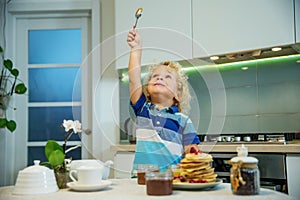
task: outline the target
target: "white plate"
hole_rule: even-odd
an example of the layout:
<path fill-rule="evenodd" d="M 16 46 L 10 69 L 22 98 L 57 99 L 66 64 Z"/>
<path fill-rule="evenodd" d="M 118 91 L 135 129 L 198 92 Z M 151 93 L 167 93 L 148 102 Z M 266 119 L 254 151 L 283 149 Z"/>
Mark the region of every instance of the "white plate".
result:
<path fill-rule="evenodd" d="M 184 183 L 180 182 L 176 183 L 173 183 L 173 189 L 183 189 L 190 190 L 203 189 L 215 187 L 217 185 L 223 182 L 222 179 L 216 179 L 216 182 L 210 183 Z"/>
<path fill-rule="evenodd" d="M 112 184 L 111 181 L 107 180 L 101 180 L 101 182 L 97 185 L 81 185 L 75 182 L 71 182 L 67 183 L 67 186 L 73 190 L 80 191 L 90 191 L 99 190 L 107 187 L 111 185 Z"/>

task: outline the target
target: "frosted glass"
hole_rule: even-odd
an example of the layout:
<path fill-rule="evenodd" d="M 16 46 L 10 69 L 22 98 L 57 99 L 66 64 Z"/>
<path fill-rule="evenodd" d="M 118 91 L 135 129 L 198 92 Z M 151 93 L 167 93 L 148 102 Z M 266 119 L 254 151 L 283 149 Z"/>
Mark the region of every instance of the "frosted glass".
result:
<path fill-rule="evenodd" d="M 223 70 L 219 70 L 220 74 L 221 74 L 224 84 L 225 87 L 227 88 L 232 87 L 251 86 L 255 86 L 256 84 L 256 67 L 255 65 L 245 64 L 244 66 L 233 68 L 231 68 Z M 248 70 L 244 70 L 240 69 L 243 67 L 248 67 Z"/>
<path fill-rule="evenodd" d="M 291 114 L 277 114 L 262 116 L 260 116 L 258 120 L 259 126 L 259 132 L 264 133 L 275 133 L 294 132 L 299 132 L 300 128 L 300 122 L 299 124 L 300 118 L 300 113 L 295 113 Z"/>
<path fill-rule="evenodd" d="M 53 64 L 76 63 L 81 63 L 81 29 L 67 29 L 65 30 L 29 30 L 28 37 L 29 55 L 28 53 L 29 59 L 28 57 L 29 64 Z"/>
<path fill-rule="evenodd" d="M 236 133 L 244 134 L 251 133 L 257 133 L 259 132 L 258 123 L 257 117 L 253 115 L 249 116 L 242 116 L 236 115 L 238 116 L 227 116 L 225 122 L 222 132 L 223 133 L 229 133 L 227 134 Z"/>
<path fill-rule="evenodd" d="M 72 68 L 35 68 L 29 69 L 29 102 L 64 102 L 81 101 L 81 72 L 79 67 Z"/>
<path fill-rule="evenodd" d="M 258 88 L 258 98 L 259 114 L 274 114 L 283 113 L 281 114 L 289 113 L 293 113 L 297 112 L 300 113 L 300 81 L 296 82 L 286 82 L 279 84 L 270 84 L 262 86 Z"/>
<path fill-rule="evenodd" d="M 234 88 L 230 88 L 226 89 L 226 105 L 227 103 L 226 111 L 226 115 L 230 115 L 228 116 L 234 115 L 238 116 L 247 115 L 255 115 L 257 112 L 257 88 L 255 87 L 238 87 Z"/>
<path fill-rule="evenodd" d="M 186 73 L 189 77 L 188 81 L 194 93 L 192 96 L 190 116 L 194 123 L 198 133 L 203 134 L 207 133 L 208 129 L 212 132 L 217 131 L 219 127 L 209 127 L 215 121 L 221 121 L 222 117 L 226 117 L 222 132 L 223 134 L 238 133 L 245 134 L 250 133 L 269 132 L 299 132 L 300 128 L 299 118 L 300 114 L 300 65 L 297 61 L 300 57 L 296 56 L 281 57 L 265 60 L 257 60 L 257 62 L 245 62 L 228 64 L 218 68 L 223 80 L 226 94 L 226 100 L 221 94 L 219 99 L 218 94 L 224 93 L 224 88 L 218 88 L 218 85 L 213 85 L 208 88 L 202 76 L 203 74 L 208 75 L 213 71 L 209 68 L 204 68 L 198 71 L 192 70 L 187 70 Z M 120 93 L 121 98 L 129 98 L 128 90 L 124 83 L 120 83 L 122 89 Z M 125 113 L 125 109 L 128 109 L 128 104 L 123 100 L 120 105 L 121 113 Z M 226 112 L 224 116 L 221 113 L 217 112 L 218 115 L 213 115 L 212 110 L 219 111 L 224 111 L 224 101 L 226 101 Z M 211 96 L 215 97 L 215 103 L 212 102 Z M 242 67 L 248 67 L 248 70 L 241 70 Z"/>
<path fill-rule="evenodd" d="M 64 139 L 64 129 L 62 129 L 61 125 L 64 119 L 77 120 L 81 120 L 80 118 L 76 118 L 81 116 L 81 107 L 77 106 L 78 107 L 29 107 L 29 130 L 28 141 L 46 141 L 50 139 L 61 141 L 65 140 Z M 81 140 L 77 134 L 71 137 L 69 141 L 76 141 Z"/>
<path fill-rule="evenodd" d="M 259 64 L 259 66 L 257 69 L 257 73 L 258 73 L 257 77 L 258 85 L 263 85 L 273 83 L 280 83 L 285 82 L 300 81 L 300 68 L 299 66 L 300 64 L 296 62 L 296 58 L 292 59 L 288 59 L 284 60 L 284 63 L 282 60 L 278 62 L 272 61 L 274 62 L 267 62 L 263 64 Z"/>

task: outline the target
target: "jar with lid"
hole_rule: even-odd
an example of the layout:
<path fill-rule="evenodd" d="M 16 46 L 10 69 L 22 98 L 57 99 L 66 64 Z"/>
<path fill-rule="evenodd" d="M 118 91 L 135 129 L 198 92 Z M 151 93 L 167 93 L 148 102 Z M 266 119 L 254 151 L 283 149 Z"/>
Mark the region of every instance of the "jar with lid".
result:
<path fill-rule="evenodd" d="M 145 176 L 147 171 L 159 172 L 159 166 L 154 164 L 138 164 L 137 167 L 137 183 L 141 185 L 145 185 L 146 181 L 146 180 Z"/>
<path fill-rule="evenodd" d="M 159 172 L 147 171 L 146 174 L 146 185 L 147 195 L 171 195 L 173 191 L 172 185 L 173 179 L 173 174 L 171 170 L 168 170 L 164 172 Z"/>
<path fill-rule="evenodd" d="M 258 160 L 254 157 L 252 157 L 248 156 L 248 149 L 242 143 L 242 146 L 237 148 L 238 157 L 234 157 L 229 161 L 232 166 L 230 171 L 230 175 L 231 187 L 233 194 L 240 195 L 254 195 L 259 194 L 260 190 L 260 173 L 258 167 Z"/>

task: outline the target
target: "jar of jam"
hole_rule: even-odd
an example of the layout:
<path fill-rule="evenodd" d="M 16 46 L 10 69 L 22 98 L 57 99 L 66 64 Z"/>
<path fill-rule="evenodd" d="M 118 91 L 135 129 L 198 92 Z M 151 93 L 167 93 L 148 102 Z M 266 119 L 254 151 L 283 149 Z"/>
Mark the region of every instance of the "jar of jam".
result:
<path fill-rule="evenodd" d="M 137 167 L 137 183 L 141 185 L 145 185 L 145 175 L 147 171 L 159 172 L 159 166 L 154 164 L 138 164 Z"/>
<path fill-rule="evenodd" d="M 173 181 L 173 174 L 171 170 L 168 170 L 164 172 L 149 172 L 151 171 L 146 172 L 146 185 L 147 195 L 171 195 L 173 191 L 172 183 Z"/>
<path fill-rule="evenodd" d="M 252 157 L 248 157 L 248 149 L 243 144 L 241 147 L 237 147 L 238 156 L 231 159 L 230 163 L 232 166 L 230 171 L 230 175 L 231 187 L 233 194 L 240 195 L 254 195 L 259 194 L 260 190 L 260 173 L 258 167 L 258 161 L 256 158 Z"/>

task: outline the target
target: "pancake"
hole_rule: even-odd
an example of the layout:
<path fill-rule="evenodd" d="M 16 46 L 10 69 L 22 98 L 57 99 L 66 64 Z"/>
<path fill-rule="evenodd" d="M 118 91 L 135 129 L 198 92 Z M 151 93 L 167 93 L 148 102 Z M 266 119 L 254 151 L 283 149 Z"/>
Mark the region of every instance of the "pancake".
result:
<path fill-rule="evenodd" d="M 198 153 L 189 153 L 185 155 L 185 159 L 184 157 L 179 164 L 180 168 L 180 174 L 178 177 L 174 177 L 173 183 L 174 182 L 196 183 L 211 183 L 216 181 L 217 174 L 214 173 L 214 168 L 211 167 L 211 163 L 213 160 L 212 156 L 209 154 L 204 153 L 200 153 L 196 152 Z"/>

